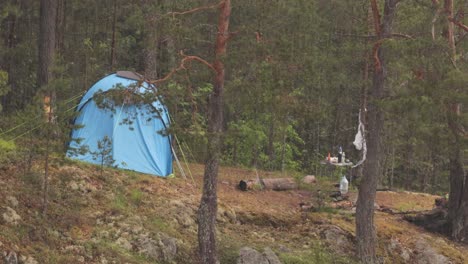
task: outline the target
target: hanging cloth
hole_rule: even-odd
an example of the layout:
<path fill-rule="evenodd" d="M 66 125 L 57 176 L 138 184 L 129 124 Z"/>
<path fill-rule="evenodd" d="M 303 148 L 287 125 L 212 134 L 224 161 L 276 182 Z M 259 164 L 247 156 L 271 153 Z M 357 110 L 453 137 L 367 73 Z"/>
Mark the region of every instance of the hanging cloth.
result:
<path fill-rule="evenodd" d="M 366 160 L 367 150 L 365 135 L 365 128 L 361 118 L 362 113 L 360 109 L 359 114 L 359 122 L 357 134 L 355 135 L 355 139 L 353 143 L 356 149 L 358 150 L 362 150 L 363 152 L 362 159 L 351 168 L 354 168 L 358 166 L 359 166 Z"/>

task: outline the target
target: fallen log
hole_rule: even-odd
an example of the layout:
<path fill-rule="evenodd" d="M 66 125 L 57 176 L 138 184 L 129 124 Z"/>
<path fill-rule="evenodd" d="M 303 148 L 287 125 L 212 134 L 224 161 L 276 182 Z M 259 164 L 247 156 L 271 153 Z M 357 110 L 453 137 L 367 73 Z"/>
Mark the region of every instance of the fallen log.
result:
<path fill-rule="evenodd" d="M 449 234 L 450 228 L 450 224 L 447 220 L 448 214 L 448 210 L 444 208 L 435 208 L 428 212 L 420 213 L 416 215 L 404 215 L 403 219 L 416 225 L 421 226 L 430 231 L 445 234 Z"/>
<path fill-rule="evenodd" d="M 294 180 L 293 178 L 273 178 L 271 179 L 248 180 L 241 180 L 239 183 L 239 189 L 243 191 L 245 191 L 255 189 L 261 189 L 279 191 L 297 189 L 298 185 L 297 184 Z"/>

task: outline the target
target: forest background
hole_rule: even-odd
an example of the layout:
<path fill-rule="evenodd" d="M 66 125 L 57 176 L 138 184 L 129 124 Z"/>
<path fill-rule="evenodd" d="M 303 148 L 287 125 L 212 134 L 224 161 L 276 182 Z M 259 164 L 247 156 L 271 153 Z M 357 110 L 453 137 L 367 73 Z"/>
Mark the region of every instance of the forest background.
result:
<path fill-rule="evenodd" d="M 229 41 L 229 49 L 224 59 L 226 71 L 224 117 L 224 141 L 221 158 L 221 164 L 275 170 L 297 170 L 317 175 L 324 174 L 320 163 L 329 152 L 336 154 L 340 145 L 352 161 L 358 161 L 361 157 L 352 144 L 357 128 L 360 109 L 364 109 L 374 69 L 374 48 L 376 37 L 369 1 L 328 1 L 316 0 L 248 1 L 233 1 L 230 28 L 233 33 Z M 151 79 L 161 79 L 178 66 L 184 55 L 194 55 L 208 59 L 212 58 L 217 29 L 217 9 L 210 9 L 184 14 L 173 13 L 213 4 L 207 0 L 187 1 L 123 1 L 119 0 L 89 1 L 57 1 L 56 18 L 52 25 L 55 31 L 53 63 L 49 67 L 50 80 L 45 84 L 40 80 L 39 45 L 41 37 L 39 33 L 40 1 L 7 0 L 0 3 L 0 128 L 1 145 L 7 150 L 14 141 L 18 148 L 27 147 L 16 158 L 35 160 L 46 150 L 43 142 L 32 140 L 50 133 L 42 121 L 43 95 L 53 91 L 58 124 L 54 132 L 54 152 L 63 153 L 66 147 L 74 108 L 82 95 L 95 81 L 117 70 L 133 70 Z M 466 80 L 467 54 L 464 27 L 455 26 L 457 53 L 453 60 L 446 38 L 447 21 L 437 1 L 403 1 L 399 6 L 393 27 L 393 36 L 382 43 L 387 64 L 386 92 L 384 98 L 375 103 L 384 111 L 385 125 L 381 139 L 380 184 L 388 187 L 437 193 L 448 193 L 451 147 L 447 105 L 454 100 L 466 105 L 467 95 Z M 204 162 L 206 155 L 207 99 L 212 90 L 210 69 L 197 61 L 193 61 L 169 80 L 159 84 L 159 90 L 169 108 L 173 121 L 172 127 L 191 161 Z M 465 1 L 455 1 L 455 20 L 463 24 Z M 4 150 L 1 160 L 5 164 L 13 161 L 15 157 Z M 458 123 L 466 125 L 467 118 L 462 111 Z M 466 139 L 459 142 L 462 150 L 466 149 Z"/>

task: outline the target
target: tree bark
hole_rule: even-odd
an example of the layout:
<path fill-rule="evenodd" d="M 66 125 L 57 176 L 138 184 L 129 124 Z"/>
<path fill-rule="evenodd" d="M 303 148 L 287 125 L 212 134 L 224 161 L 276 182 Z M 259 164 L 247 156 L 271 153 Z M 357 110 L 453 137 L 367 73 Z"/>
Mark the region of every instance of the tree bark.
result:
<path fill-rule="evenodd" d="M 448 102 L 448 125 L 450 132 L 450 140 L 449 138 L 450 147 L 449 164 L 450 168 L 449 172 L 450 180 L 449 209 L 448 216 L 451 232 L 451 236 L 455 241 L 468 242 L 468 173 L 465 172 L 464 164 L 463 149 L 462 149 L 464 137 L 459 131 L 461 111 L 461 104 L 455 101 Z M 454 17 L 453 12 L 454 8 L 453 4 L 453 0 L 444 0 L 444 8 L 447 18 L 447 27 L 445 33 L 451 53 L 452 64 L 456 65 L 456 50 L 454 36 Z"/>
<path fill-rule="evenodd" d="M 364 165 L 363 179 L 359 187 L 359 193 L 357 202 L 356 219 L 356 230 L 358 254 L 363 263 L 377 263 L 375 246 L 376 244 L 376 234 L 374 226 L 374 204 L 375 200 L 379 169 L 379 158 L 381 150 L 380 139 L 384 122 L 383 110 L 376 104 L 384 98 L 385 90 L 385 80 L 387 75 L 383 49 L 380 44 L 387 38 L 391 37 L 391 31 L 398 0 L 385 0 L 384 15 L 382 24 L 379 23 L 380 15 L 377 6 L 376 0 L 371 0 L 375 29 L 378 39 L 374 46 L 374 60 L 373 83 L 371 89 L 370 99 L 368 103 L 368 122 L 366 143 L 368 148 L 367 159 Z"/>
<path fill-rule="evenodd" d="M 113 11 L 112 30 L 111 45 L 110 64 L 110 71 L 114 71 L 116 62 L 116 33 L 117 13 L 117 0 L 114 0 L 113 3 Z"/>
<path fill-rule="evenodd" d="M 160 45 L 159 34 L 160 22 L 158 22 L 158 19 L 154 13 L 151 8 L 152 1 L 145 1 L 143 7 L 149 11 L 144 15 L 145 19 L 144 39 L 145 47 L 143 51 L 144 75 L 146 78 L 153 79 L 157 79 L 159 74 L 158 73 L 159 69 L 158 64 L 158 53 Z"/>
<path fill-rule="evenodd" d="M 40 21 L 39 30 L 40 28 L 38 43 L 39 52 L 38 71 L 37 81 L 38 89 L 48 84 L 52 78 L 52 71 L 56 42 L 57 0 L 40 0 Z M 49 166 L 49 157 L 50 139 L 51 135 L 50 130 L 50 125 L 49 123 L 47 130 L 45 161 L 43 184 L 42 186 L 43 190 L 43 205 L 42 212 L 45 217 L 47 212 L 48 196 L 48 192 L 49 186 L 48 182 Z M 54 91 L 49 91 L 44 96 L 44 106 L 46 122 L 51 123 L 53 120 L 53 106 L 55 98 L 55 94 Z"/>
<path fill-rule="evenodd" d="M 15 67 L 14 63 L 15 61 L 12 56 L 10 51 L 16 46 L 17 42 L 16 38 L 17 32 L 17 24 L 18 18 L 15 14 L 11 14 L 5 19 L 7 27 L 6 31 L 8 32 L 7 37 L 5 40 L 5 46 L 8 50 L 5 54 L 3 59 L 4 61 L 4 69 L 8 74 L 8 83 L 11 87 L 13 92 L 17 90 L 16 85 L 16 80 Z M 18 106 L 14 103 L 15 98 L 14 94 L 10 92 L 2 97 L 2 101 L 3 111 L 14 110 Z"/>
<path fill-rule="evenodd" d="M 56 40 L 55 49 L 58 54 L 62 54 L 64 51 L 65 34 L 66 26 L 66 12 L 65 14 L 66 6 L 66 1 L 64 0 L 57 0 L 56 27 Z"/>
<path fill-rule="evenodd" d="M 56 16 L 57 8 L 57 0 L 40 0 L 40 29 L 38 42 L 39 54 L 38 69 L 37 82 L 38 88 L 48 84 L 52 76 L 51 70 L 53 66 L 53 62 L 55 49 Z"/>
<path fill-rule="evenodd" d="M 448 119 L 448 124 L 450 131 L 450 151 L 449 164 L 450 168 L 449 172 L 450 178 L 449 211 L 448 215 L 451 231 L 451 236 L 455 241 L 468 242 L 468 173 L 465 172 L 464 163 L 463 151 L 461 148 L 463 139 L 456 128 L 458 126 L 460 113 L 458 110 L 452 109 L 454 108 L 458 108 L 456 103 L 451 103 L 451 108 Z"/>
<path fill-rule="evenodd" d="M 203 184 L 203 192 L 198 213 L 198 232 L 199 254 L 201 263 L 208 264 L 217 264 L 216 227 L 217 203 L 217 183 L 219 162 L 222 143 L 223 113 L 223 99 L 225 72 L 223 58 L 226 54 L 227 43 L 229 38 L 229 23 L 231 11 L 231 4 L 230 0 L 224 0 L 219 6 L 218 31 L 215 50 L 215 58 L 213 64 L 216 73 L 214 77 L 213 91 L 209 99 L 209 111 L 208 130 L 209 136 L 207 158 L 205 164 L 205 168 Z"/>

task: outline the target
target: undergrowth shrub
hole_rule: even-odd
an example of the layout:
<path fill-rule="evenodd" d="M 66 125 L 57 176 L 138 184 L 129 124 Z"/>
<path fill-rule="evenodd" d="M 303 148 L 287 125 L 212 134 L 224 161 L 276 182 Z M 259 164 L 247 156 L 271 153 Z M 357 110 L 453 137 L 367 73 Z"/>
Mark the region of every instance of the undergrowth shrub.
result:
<path fill-rule="evenodd" d="M 13 141 L 8 141 L 1 139 L 0 140 L 0 169 L 6 168 L 12 165 L 18 161 L 20 157 L 20 154 L 16 145 Z"/>

